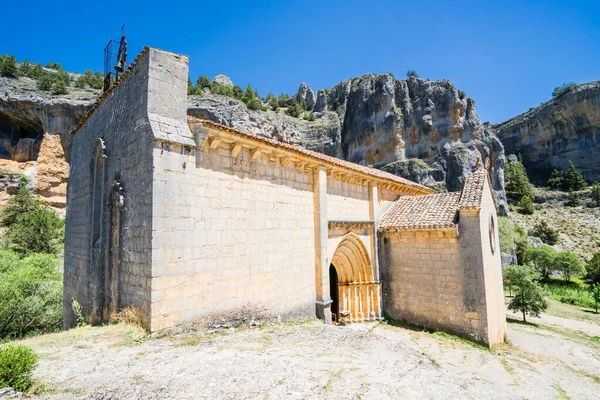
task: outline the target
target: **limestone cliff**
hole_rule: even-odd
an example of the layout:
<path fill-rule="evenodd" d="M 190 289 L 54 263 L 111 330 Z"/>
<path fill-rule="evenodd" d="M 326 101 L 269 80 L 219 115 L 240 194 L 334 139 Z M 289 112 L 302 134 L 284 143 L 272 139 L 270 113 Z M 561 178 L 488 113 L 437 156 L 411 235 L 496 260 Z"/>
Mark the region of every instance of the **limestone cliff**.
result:
<path fill-rule="evenodd" d="M 36 172 L 31 177 L 39 194 L 51 204 L 58 207 L 64 207 L 70 155 L 71 139 L 70 131 L 90 107 L 98 95 L 98 91 L 70 88 L 71 94 L 63 96 L 53 96 L 48 93 L 37 90 L 35 83 L 32 79 L 26 78 L 13 79 L 0 77 L 0 157 L 7 158 L 20 163 L 37 160 Z"/>
<path fill-rule="evenodd" d="M 570 91 L 503 123 L 493 126 L 494 130 L 506 149 L 507 154 L 520 153 L 528 170 L 534 177 L 543 178 L 550 168 L 567 168 L 570 160 L 581 171 L 585 179 L 592 181 L 600 181 L 600 81 L 579 85 Z"/>
<path fill-rule="evenodd" d="M 473 99 L 461 99 L 457 90 L 450 81 L 434 82 L 417 78 L 398 80 L 387 74 L 377 75 L 371 74 L 338 83 L 328 92 L 319 89 L 317 95 L 303 82 L 295 97 L 306 102 L 308 110 L 316 112 L 316 121 L 309 121 L 290 117 L 281 111 L 249 111 L 243 103 L 230 98 L 208 94 L 188 98 L 188 114 L 207 119 L 253 133 L 265 135 L 358 163 L 378 167 L 438 189 L 454 191 L 461 190 L 467 175 L 475 168 L 479 159 L 491 173 L 499 209 L 503 213 L 507 211 L 503 180 L 504 152 L 502 145 L 489 126 L 478 120 Z"/>

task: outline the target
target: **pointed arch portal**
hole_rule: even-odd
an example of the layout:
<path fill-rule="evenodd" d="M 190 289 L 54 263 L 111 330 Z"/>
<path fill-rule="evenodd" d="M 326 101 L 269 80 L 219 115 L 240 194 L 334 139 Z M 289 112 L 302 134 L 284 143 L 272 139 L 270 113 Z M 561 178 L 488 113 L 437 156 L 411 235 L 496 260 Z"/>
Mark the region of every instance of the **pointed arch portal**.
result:
<path fill-rule="evenodd" d="M 330 294 L 332 301 L 332 313 L 340 315 L 333 315 L 334 321 L 339 321 L 341 314 L 347 314 L 345 320 L 350 322 L 374 319 L 380 317 L 379 302 L 379 282 L 373 279 L 372 265 L 366 248 L 358 236 L 352 233 L 348 233 L 343 238 L 333 254 L 330 267 L 334 269 L 335 275 L 330 269 L 330 280 L 334 277 L 337 284 L 337 291 L 334 287 L 335 283 L 330 281 Z"/>

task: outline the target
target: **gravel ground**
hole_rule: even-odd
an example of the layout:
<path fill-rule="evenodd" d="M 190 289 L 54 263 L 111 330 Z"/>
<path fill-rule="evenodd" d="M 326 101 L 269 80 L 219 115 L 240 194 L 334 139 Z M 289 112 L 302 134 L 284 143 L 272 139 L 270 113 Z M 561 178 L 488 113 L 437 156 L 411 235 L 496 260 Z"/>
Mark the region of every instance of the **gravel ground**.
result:
<path fill-rule="evenodd" d="M 549 325 L 524 325 L 514 322 L 509 323 L 509 343 L 491 351 L 446 334 L 422 332 L 378 323 L 359 324 L 343 327 L 325 326 L 315 320 L 294 324 L 266 323 L 259 327 L 221 330 L 213 333 L 202 332 L 182 333 L 167 337 L 150 339 L 141 331 L 128 325 L 115 325 L 97 328 L 87 327 L 25 340 L 42 356 L 35 374 L 42 384 L 38 388 L 38 397 L 57 399 L 360 399 L 412 399 L 485 398 L 490 399 L 539 398 L 597 398 L 600 388 L 600 338 L 591 335 L 599 328 L 595 322 L 577 321 L 576 329 L 560 326 L 563 319 L 552 317 Z"/>

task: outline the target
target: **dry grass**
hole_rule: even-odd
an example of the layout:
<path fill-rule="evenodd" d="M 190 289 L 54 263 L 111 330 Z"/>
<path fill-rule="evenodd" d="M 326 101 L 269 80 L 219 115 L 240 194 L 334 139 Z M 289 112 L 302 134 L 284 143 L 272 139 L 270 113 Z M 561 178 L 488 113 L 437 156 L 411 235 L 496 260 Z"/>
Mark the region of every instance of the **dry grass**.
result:
<path fill-rule="evenodd" d="M 137 307 L 129 306 L 115 313 L 110 316 L 110 324 L 117 324 L 122 323 L 132 325 L 143 328 L 143 316 L 141 312 Z"/>

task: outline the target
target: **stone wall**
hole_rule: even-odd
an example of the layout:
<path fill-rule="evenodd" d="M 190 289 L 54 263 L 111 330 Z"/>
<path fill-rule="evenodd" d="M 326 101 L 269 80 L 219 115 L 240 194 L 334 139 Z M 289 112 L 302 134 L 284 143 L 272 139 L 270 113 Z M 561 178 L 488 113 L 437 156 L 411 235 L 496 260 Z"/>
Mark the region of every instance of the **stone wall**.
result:
<path fill-rule="evenodd" d="M 503 342 L 506 330 L 496 210 L 491 191 L 486 188 L 483 195 L 481 210 L 461 210 L 459 227 L 433 230 L 411 230 L 381 233 L 379 238 L 382 285 L 383 310 L 393 319 L 404 320 L 416 325 L 450 332 L 491 346 Z M 491 218 L 495 228 L 490 231 Z M 492 243 L 496 246 L 492 252 Z"/>
<path fill-rule="evenodd" d="M 148 92 L 150 76 L 158 67 L 158 63 L 150 60 L 150 54 L 158 51 L 152 50 L 145 52 L 129 75 L 109 94 L 73 137 L 71 164 L 67 194 L 64 290 L 64 327 L 72 327 L 75 322 L 71 306 L 72 298 L 82 303 L 84 315 L 93 321 L 106 320 L 106 308 L 111 284 L 119 296 L 113 304 L 117 309 L 130 305 L 140 309 L 145 317 L 144 325 L 149 328 L 150 302 L 150 286 L 152 251 L 151 247 L 152 227 L 152 163 L 153 137 L 148 114 Z M 103 138 L 105 149 L 103 189 L 101 194 L 102 224 L 101 242 L 97 246 L 102 258 L 95 265 L 92 254 L 92 208 L 94 151 L 99 144 L 98 138 Z M 124 203 L 118 236 L 111 236 L 109 227 L 110 219 L 108 194 L 114 181 L 118 181 L 123 189 Z M 120 245 L 109 257 L 119 262 L 118 273 L 109 280 L 108 263 L 109 239 L 120 239 Z"/>
<path fill-rule="evenodd" d="M 335 179 L 332 177 L 328 177 L 327 184 L 327 202 L 328 220 L 336 220 L 340 221 L 347 220 L 369 220 L 369 202 L 368 185 L 364 184 L 358 184 Z"/>
<path fill-rule="evenodd" d="M 315 232 L 312 173 L 299 171 L 291 165 L 283 166 L 263 158 L 252 160 L 251 151 L 244 149 L 234 158 L 228 148 L 209 149 L 205 148 L 189 151 L 179 145 L 157 144 L 154 150 L 154 214 L 152 306 L 152 330 L 165 328 L 210 314 L 238 308 L 250 304 L 265 308 L 271 313 L 286 318 L 315 316 Z"/>

